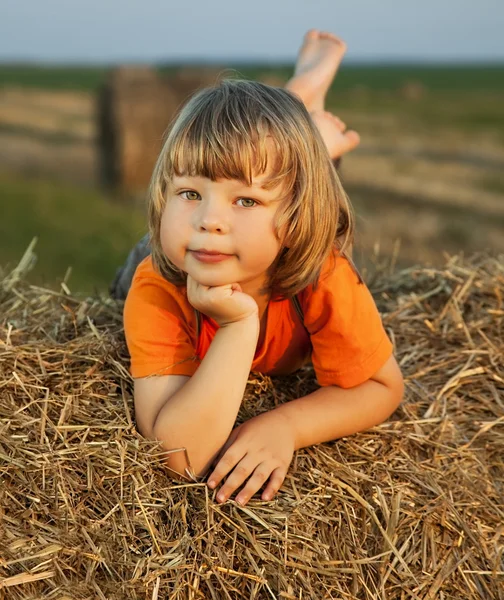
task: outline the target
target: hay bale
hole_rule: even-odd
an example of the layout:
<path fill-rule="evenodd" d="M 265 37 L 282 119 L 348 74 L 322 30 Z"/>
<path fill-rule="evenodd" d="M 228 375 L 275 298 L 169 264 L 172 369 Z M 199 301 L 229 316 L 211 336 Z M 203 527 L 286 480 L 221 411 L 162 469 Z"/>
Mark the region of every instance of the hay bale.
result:
<path fill-rule="evenodd" d="M 147 188 L 154 166 L 162 145 L 163 137 L 168 127 L 180 108 L 194 91 L 215 81 L 218 75 L 212 70 L 184 70 L 170 77 L 162 77 L 151 67 L 121 67 L 111 71 L 106 82 L 98 94 L 98 136 L 102 182 L 107 186 L 126 193 L 134 193 L 143 191 Z"/>
<path fill-rule="evenodd" d="M 424 98 L 427 92 L 427 88 L 421 82 L 412 80 L 413 81 L 406 81 L 402 86 L 399 91 L 401 97 L 406 100 L 411 101 L 418 101 Z"/>
<path fill-rule="evenodd" d="M 103 183 L 125 192 L 134 192 L 145 189 L 148 184 L 155 162 L 160 150 L 164 132 L 179 106 L 179 101 L 175 92 L 159 78 L 155 70 L 148 67 L 140 67 L 134 68 L 122 67 L 112 71 L 98 96 L 99 142 Z"/>
<path fill-rule="evenodd" d="M 121 307 L 108 299 L 77 300 L 64 288 L 55 292 L 19 282 L 19 273 L 3 278 L 0 295 L 0 590 L 9 600 L 52 598 L 151 599 L 162 598 L 407 599 L 502 599 L 504 407 L 504 262 L 491 257 L 451 258 L 442 269 L 420 268 L 375 277 L 371 282 L 407 381 L 406 401 L 388 422 L 365 433 L 298 451 L 276 500 L 264 503 L 258 495 L 242 508 L 231 499 L 221 506 L 204 483 L 176 483 L 165 476 L 160 448 L 135 433 L 132 392 L 121 325 Z M 277 380 L 252 374 L 237 422 L 310 391 L 315 385 L 311 368 Z"/>

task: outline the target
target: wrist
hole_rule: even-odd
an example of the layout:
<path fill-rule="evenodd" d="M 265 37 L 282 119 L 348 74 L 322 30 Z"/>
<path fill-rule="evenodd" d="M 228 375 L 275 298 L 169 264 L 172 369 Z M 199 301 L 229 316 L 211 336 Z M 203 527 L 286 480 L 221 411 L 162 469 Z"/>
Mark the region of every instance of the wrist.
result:
<path fill-rule="evenodd" d="M 233 329 L 255 329 L 259 330 L 259 318 L 258 311 L 235 321 L 231 321 L 222 323 L 218 323 L 220 327 L 226 329 L 230 328 Z"/>
<path fill-rule="evenodd" d="M 290 431 L 295 451 L 298 449 L 298 433 L 296 421 L 293 417 L 291 413 L 286 407 L 289 403 L 286 403 L 272 410 L 270 414 L 271 414 L 283 420 L 286 426 Z"/>

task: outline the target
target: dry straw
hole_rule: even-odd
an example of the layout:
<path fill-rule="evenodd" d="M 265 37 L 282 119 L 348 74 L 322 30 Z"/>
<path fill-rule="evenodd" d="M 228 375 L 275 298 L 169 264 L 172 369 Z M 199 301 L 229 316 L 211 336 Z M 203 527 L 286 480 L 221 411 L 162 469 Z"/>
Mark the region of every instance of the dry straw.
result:
<path fill-rule="evenodd" d="M 418 268 L 375 277 L 371 283 L 407 382 L 406 401 L 388 422 L 365 433 L 297 452 L 281 491 L 273 502 L 263 502 L 258 495 L 243 508 L 231 500 L 220 506 L 204 483 L 175 482 L 166 477 L 159 448 L 135 432 L 128 362 L 121 329 L 121 307 L 107 299 L 78 300 L 67 293 L 29 285 L 20 276 L 22 268 L 3 278 L 0 288 L 0 597 L 11 599 L 293 599 L 504 599 L 503 541 L 504 371 L 504 265 L 500 259 L 477 255 L 470 259 L 448 258 L 444 269 Z M 312 372 L 308 369 L 286 378 L 251 377 L 237 422 L 303 394 L 314 387 Z"/>

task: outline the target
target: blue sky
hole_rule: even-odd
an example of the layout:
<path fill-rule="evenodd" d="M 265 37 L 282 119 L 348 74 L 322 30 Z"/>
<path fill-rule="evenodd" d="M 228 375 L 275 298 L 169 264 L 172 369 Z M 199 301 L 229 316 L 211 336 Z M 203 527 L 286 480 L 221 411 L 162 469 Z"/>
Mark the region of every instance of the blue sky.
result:
<path fill-rule="evenodd" d="M 348 42 L 347 60 L 372 61 L 504 61 L 504 0 L 255 0 L 248 2 L 237 0 L 86 0 L 0 0 L 0 61 L 24 60 L 46 62 L 138 62 L 191 60 L 226 61 L 293 61 L 304 31 L 312 27 L 334 31 Z"/>

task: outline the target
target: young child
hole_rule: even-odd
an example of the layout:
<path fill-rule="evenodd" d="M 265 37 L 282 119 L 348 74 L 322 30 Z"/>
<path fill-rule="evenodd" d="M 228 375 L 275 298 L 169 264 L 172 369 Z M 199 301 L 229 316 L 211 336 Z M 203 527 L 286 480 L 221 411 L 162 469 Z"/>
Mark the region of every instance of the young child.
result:
<path fill-rule="evenodd" d="M 299 96 L 309 111 L 322 136 L 336 167 L 338 167 L 342 156 L 356 148 L 360 142 L 360 137 L 356 131 L 346 129 L 346 125 L 338 118 L 325 110 L 325 97 L 346 51 L 346 44 L 338 37 L 330 33 L 311 30 L 306 34 L 298 55 L 294 74 L 285 87 Z M 130 252 L 124 265 L 118 270 L 110 288 L 111 296 L 124 301 L 130 288 L 134 273 L 139 263 L 150 254 L 149 236 L 147 233 Z"/>
<path fill-rule="evenodd" d="M 124 310 L 125 333 L 131 357 L 137 427 L 145 437 L 160 440 L 166 450 L 181 450 L 168 454 L 167 467 L 178 476 L 208 476 L 211 489 L 226 479 L 216 499 L 223 502 L 244 483 L 236 501 L 244 505 L 266 483 L 261 499 L 271 500 L 282 485 L 295 450 L 362 431 L 385 420 L 399 405 L 403 392 L 402 377 L 372 297 L 346 255 L 354 232 L 350 206 L 327 151 L 341 126 L 323 111 L 311 116 L 307 109 L 317 107 L 317 96 L 308 108 L 297 96 L 298 91 L 278 89 L 254 82 L 226 81 L 193 97 L 178 116 L 159 156 L 151 181 L 149 219 L 152 253 L 137 268 Z M 291 373 L 311 359 L 320 388 L 313 393 L 282 405 L 233 428 L 251 370 L 273 375 Z"/>

